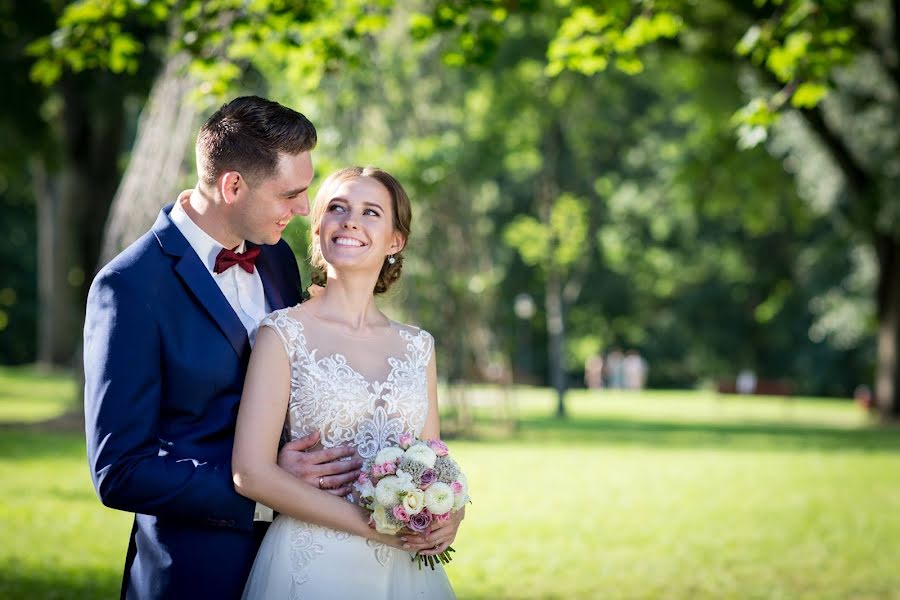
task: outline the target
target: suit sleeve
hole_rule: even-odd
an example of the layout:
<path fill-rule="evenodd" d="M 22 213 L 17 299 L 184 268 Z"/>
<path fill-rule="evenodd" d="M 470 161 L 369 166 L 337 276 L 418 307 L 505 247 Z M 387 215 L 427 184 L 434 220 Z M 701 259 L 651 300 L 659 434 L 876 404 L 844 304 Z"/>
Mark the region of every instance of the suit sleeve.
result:
<path fill-rule="evenodd" d="M 159 429 L 162 395 L 161 338 L 156 318 L 144 298 L 129 287 L 120 274 L 105 270 L 93 283 L 88 298 L 84 336 L 85 402 L 87 449 L 93 483 L 102 503 L 112 508 L 161 517 L 184 519 L 224 528 L 252 529 L 254 503 L 236 493 L 233 487 L 230 462 L 217 464 L 168 456 L 161 448 Z"/>

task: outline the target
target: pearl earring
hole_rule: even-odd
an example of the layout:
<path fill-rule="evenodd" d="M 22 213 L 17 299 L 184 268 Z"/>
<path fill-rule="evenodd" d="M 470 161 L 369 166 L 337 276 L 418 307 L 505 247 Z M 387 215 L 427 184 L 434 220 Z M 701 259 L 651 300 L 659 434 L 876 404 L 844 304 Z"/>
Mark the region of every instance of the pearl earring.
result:
<path fill-rule="evenodd" d="M 396 263 L 396 258 L 392 255 L 387 259 L 388 261 L 388 263 L 392 265 Z"/>

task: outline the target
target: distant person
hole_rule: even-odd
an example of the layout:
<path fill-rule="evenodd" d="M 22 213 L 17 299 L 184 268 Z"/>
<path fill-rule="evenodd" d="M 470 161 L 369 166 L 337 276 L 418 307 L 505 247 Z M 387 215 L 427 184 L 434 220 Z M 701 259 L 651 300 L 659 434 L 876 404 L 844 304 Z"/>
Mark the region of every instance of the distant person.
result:
<path fill-rule="evenodd" d="M 647 363 L 637 350 L 629 350 L 626 354 L 622 361 L 622 369 L 625 389 L 641 391 L 645 386 L 648 367 Z"/>
<path fill-rule="evenodd" d="M 870 387 L 864 384 L 860 384 L 854 390 L 854 399 L 859 406 L 868 412 L 874 411 L 875 405 L 873 395 Z"/>
<path fill-rule="evenodd" d="M 614 389 L 622 389 L 624 386 L 624 376 L 623 367 L 624 355 L 619 349 L 614 347 L 608 354 L 605 363 L 607 387 Z"/>
<path fill-rule="evenodd" d="M 737 376 L 735 384 L 735 389 L 738 394 L 751 395 L 755 393 L 757 384 L 757 377 L 753 370 L 747 369 L 743 369 Z"/>
<path fill-rule="evenodd" d="M 584 372 L 584 376 L 585 384 L 588 389 L 602 389 L 603 366 L 604 362 L 601 355 L 598 353 L 588 357 L 585 363 Z"/>

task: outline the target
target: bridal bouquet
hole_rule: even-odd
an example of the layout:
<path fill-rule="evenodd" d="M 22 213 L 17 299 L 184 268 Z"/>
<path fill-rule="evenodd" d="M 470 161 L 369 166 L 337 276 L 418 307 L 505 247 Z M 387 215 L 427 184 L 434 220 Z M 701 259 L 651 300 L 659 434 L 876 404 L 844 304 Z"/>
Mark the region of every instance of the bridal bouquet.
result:
<path fill-rule="evenodd" d="M 378 532 L 394 535 L 404 528 L 419 533 L 429 532 L 433 522 L 446 520 L 469 501 L 467 480 L 456 461 L 450 457 L 446 444 L 439 440 L 420 440 L 409 434 L 401 434 L 398 445 L 384 448 L 373 458 L 366 461 L 355 486 L 360 495 L 362 506 L 372 512 L 371 518 Z M 423 561 L 433 568 L 437 561 L 446 563 L 451 560 L 449 554 L 453 549 L 449 547 L 443 552 L 434 556 L 415 555 L 421 569 Z"/>

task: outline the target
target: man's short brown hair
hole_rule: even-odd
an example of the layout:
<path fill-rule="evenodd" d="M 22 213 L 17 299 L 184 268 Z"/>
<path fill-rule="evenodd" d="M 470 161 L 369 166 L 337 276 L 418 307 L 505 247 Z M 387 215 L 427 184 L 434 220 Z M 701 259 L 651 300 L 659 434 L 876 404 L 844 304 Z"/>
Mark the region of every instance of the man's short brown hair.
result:
<path fill-rule="evenodd" d="M 197 169 L 200 180 L 211 187 L 222 173 L 236 170 L 252 185 L 275 175 L 278 167 L 280 153 L 295 155 L 314 149 L 317 142 L 317 134 L 314 126 L 304 115 L 273 101 L 254 96 L 238 97 L 224 105 L 213 114 L 200 129 L 196 144 Z"/>

